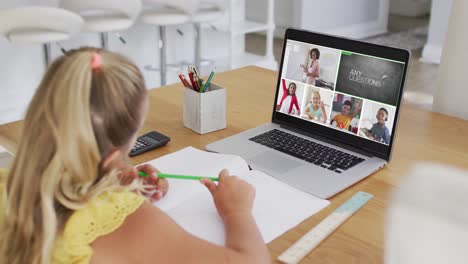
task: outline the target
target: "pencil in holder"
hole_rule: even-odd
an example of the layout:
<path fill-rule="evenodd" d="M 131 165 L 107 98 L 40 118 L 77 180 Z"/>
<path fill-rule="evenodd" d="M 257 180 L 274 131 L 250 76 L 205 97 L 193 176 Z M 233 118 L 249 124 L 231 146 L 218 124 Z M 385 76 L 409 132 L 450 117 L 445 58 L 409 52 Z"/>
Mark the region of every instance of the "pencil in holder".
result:
<path fill-rule="evenodd" d="M 183 120 L 184 126 L 191 129 L 199 134 L 203 134 L 226 128 L 226 89 L 212 83 L 207 87 L 203 93 L 201 93 L 185 87 L 183 89 Z"/>

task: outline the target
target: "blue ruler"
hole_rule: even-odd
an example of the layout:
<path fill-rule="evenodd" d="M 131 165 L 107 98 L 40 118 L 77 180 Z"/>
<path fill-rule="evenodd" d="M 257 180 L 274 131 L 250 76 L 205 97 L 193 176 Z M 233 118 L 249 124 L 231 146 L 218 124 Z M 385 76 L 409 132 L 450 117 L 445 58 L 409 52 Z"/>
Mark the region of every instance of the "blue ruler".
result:
<path fill-rule="evenodd" d="M 339 207 L 331 214 L 323 220 L 315 227 L 309 231 L 278 257 L 278 260 L 284 263 L 291 264 L 297 263 L 334 231 L 357 211 L 371 199 L 373 198 L 373 195 L 363 192 L 359 192 Z"/>

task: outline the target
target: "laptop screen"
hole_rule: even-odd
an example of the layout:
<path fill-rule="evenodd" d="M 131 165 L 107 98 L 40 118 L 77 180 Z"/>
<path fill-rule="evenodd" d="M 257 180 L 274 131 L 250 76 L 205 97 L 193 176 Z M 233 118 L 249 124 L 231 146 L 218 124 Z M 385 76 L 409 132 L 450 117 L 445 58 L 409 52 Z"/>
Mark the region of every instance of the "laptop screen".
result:
<path fill-rule="evenodd" d="M 353 50 L 352 46 L 339 48 L 291 39 L 286 39 L 284 48 L 282 65 L 276 100 L 275 111 L 293 118 L 331 129 L 347 136 L 337 136 L 341 138 L 355 137 L 356 140 L 347 140 L 358 143 L 364 140 L 370 143 L 366 146 L 372 149 L 375 144 L 382 145 L 375 147 L 381 152 L 385 153 L 391 143 L 396 125 L 397 110 L 400 100 L 400 94 L 406 68 L 406 62 L 377 56 Z M 313 130 L 314 126 L 307 126 Z"/>

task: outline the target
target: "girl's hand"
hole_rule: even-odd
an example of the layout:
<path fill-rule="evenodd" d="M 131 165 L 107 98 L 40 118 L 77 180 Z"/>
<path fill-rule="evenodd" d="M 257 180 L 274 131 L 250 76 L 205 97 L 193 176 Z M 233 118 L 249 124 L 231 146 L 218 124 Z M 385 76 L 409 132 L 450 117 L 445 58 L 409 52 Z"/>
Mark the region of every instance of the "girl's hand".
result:
<path fill-rule="evenodd" d="M 134 177 L 143 179 L 145 184 L 152 186 L 153 190 L 147 190 L 150 192 L 149 197 L 152 202 L 159 200 L 164 197 L 167 193 L 169 188 L 169 184 L 167 179 L 162 179 L 157 177 L 157 175 L 160 171 L 149 164 L 143 164 L 134 169 Z M 138 170 L 146 173 L 150 176 L 146 177 L 138 177 Z"/>
<path fill-rule="evenodd" d="M 208 179 L 202 179 L 201 183 L 205 185 L 211 193 L 218 212 L 221 218 L 225 219 L 228 215 L 239 213 L 251 213 L 255 194 L 255 190 L 253 186 L 235 176 L 229 176 L 229 172 L 225 169 L 220 172 L 218 185 Z"/>
<path fill-rule="evenodd" d="M 323 112 L 325 109 L 325 107 L 323 101 L 320 101 L 320 107 L 322 110 Z"/>
<path fill-rule="evenodd" d="M 303 69 L 304 73 L 308 73 L 307 69 L 305 65 L 301 64 L 300 67 Z"/>

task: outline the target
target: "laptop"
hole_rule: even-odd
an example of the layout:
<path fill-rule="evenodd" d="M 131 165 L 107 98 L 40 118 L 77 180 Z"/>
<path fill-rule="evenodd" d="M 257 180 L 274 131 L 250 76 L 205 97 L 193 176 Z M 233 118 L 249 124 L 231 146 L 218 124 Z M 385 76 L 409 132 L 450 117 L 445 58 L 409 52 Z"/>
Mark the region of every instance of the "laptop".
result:
<path fill-rule="evenodd" d="M 272 118 L 271 122 L 210 144 L 206 146 L 207 151 L 239 155 L 247 161 L 252 169 L 262 171 L 292 186 L 324 199 L 331 197 L 382 168 L 390 161 L 396 130 L 404 83 L 411 53 L 405 50 L 295 29 L 286 30 L 274 102 L 272 102 Z"/>

